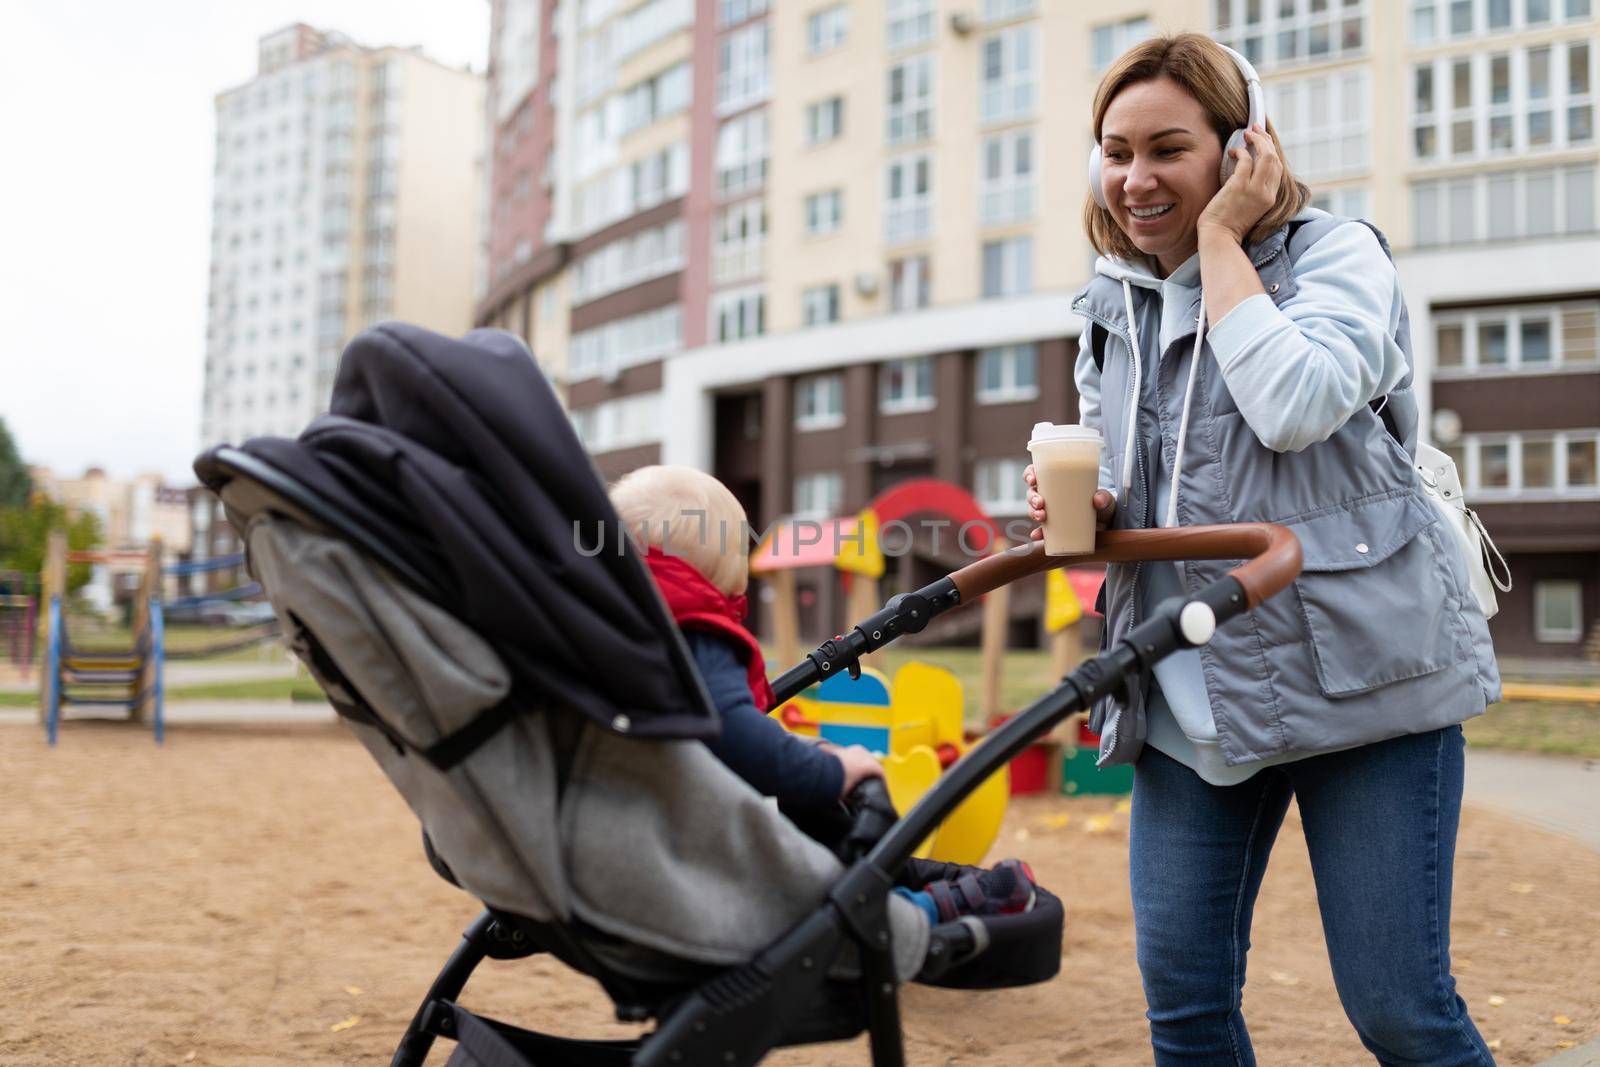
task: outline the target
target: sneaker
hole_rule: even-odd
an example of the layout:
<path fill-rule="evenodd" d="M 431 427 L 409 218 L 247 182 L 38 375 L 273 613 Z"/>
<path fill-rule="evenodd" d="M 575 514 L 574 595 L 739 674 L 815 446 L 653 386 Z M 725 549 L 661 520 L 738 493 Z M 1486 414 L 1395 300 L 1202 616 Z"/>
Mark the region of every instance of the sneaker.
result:
<path fill-rule="evenodd" d="M 1032 909 L 1036 898 L 1035 884 L 1031 868 L 1020 859 L 1003 860 L 990 870 L 963 874 L 952 881 L 936 880 L 923 887 L 935 904 L 940 922 L 948 922 L 965 915 L 988 915 L 1021 913 Z"/>

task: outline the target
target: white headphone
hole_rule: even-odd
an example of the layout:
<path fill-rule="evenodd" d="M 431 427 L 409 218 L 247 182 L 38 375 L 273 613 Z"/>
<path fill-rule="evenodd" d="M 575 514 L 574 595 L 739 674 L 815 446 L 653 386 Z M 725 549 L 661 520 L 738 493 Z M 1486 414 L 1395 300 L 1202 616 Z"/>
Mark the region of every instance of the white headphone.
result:
<path fill-rule="evenodd" d="M 1264 129 L 1267 120 L 1259 74 L 1244 56 L 1230 47 L 1218 44 L 1234 60 L 1245 80 L 1248 105 L 1247 128 L 1235 130 L 1225 144 L 1220 167 L 1221 181 L 1225 183 L 1237 166 L 1232 154 L 1235 148 L 1247 146 L 1246 131 L 1260 125 Z M 1099 207 L 1109 208 L 1104 196 L 1101 177 L 1102 159 L 1101 149 L 1098 143 L 1092 147 L 1089 158 L 1089 182 L 1092 195 Z"/>

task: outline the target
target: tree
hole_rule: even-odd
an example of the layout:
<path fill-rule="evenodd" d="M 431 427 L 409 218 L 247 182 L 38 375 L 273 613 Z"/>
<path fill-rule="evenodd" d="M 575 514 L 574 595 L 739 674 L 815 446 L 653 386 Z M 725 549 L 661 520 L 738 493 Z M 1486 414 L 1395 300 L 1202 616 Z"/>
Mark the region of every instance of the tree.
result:
<path fill-rule="evenodd" d="M 32 487 L 31 481 L 26 464 L 21 459 L 16 446 L 3 417 L 0 417 L 0 508 L 18 508 L 27 506 Z"/>
<path fill-rule="evenodd" d="M 69 519 L 66 506 L 42 496 L 22 506 L 0 508 L 0 570 L 15 570 L 32 576 L 42 571 L 50 531 L 57 529 L 66 530 L 68 550 L 85 550 L 99 547 L 102 537 L 100 522 L 93 513 L 83 512 Z M 68 592 L 75 591 L 88 583 L 93 572 L 90 564 L 71 564 L 67 569 Z"/>

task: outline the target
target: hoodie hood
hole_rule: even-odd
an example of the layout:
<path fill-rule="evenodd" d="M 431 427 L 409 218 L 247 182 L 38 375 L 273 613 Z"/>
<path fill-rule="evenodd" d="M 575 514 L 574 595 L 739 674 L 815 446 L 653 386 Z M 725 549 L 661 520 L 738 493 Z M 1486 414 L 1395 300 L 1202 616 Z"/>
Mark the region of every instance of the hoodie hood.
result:
<path fill-rule="evenodd" d="M 1096 273 L 1117 281 L 1159 292 L 1162 286 L 1163 279 L 1155 275 L 1146 261 L 1132 262 L 1121 259 L 1102 255 L 1096 258 L 1094 269 Z"/>

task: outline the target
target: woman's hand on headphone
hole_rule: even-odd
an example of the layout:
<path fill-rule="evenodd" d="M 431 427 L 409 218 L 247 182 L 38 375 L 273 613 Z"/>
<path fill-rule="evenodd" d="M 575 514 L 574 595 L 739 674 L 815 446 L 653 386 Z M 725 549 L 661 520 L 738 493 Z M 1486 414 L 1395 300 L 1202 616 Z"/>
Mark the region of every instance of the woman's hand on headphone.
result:
<path fill-rule="evenodd" d="M 1029 518 L 1037 524 L 1029 533 L 1031 540 L 1040 540 L 1043 536 L 1043 528 L 1042 524 L 1045 520 L 1045 506 L 1043 498 L 1037 490 L 1037 476 L 1034 466 L 1031 464 L 1024 468 L 1023 477 L 1028 489 L 1027 498 Z M 1099 488 L 1093 496 L 1093 505 L 1096 511 L 1096 527 L 1102 530 L 1107 528 L 1116 510 L 1116 501 L 1110 492 Z"/>
<path fill-rule="evenodd" d="M 1276 201 L 1285 168 L 1271 137 L 1258 126 L 1245 132 L 1249 148 L 1240 147 L 1233 150 L 1236 166 L 1229 178 L 1203 211 L 1197 223 L 1198 231 L 1211 229 L 1226 233 L 1240 244 Z"/>

